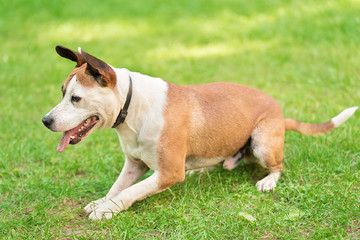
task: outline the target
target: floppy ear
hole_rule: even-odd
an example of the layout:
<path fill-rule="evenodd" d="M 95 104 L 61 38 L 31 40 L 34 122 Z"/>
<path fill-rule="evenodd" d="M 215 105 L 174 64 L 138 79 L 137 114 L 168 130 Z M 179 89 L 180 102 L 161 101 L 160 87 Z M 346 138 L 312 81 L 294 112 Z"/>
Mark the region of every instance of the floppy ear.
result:
<path fill-rule="evenodd" d="M 107 64 L 101 60 L 87 53 L 80 48 L 79 47 L 79 51 L 81 55 L 81 56 L 85 61 L 87 63 L 86 72 L 94 77 L 95 79 L 101 86 L 106 87 L 114 88 L 116 84 L 116 75 L 113 69 Z"/>
<path fill-rule="evenodd" d="M 57 45 L 56 48 L 56 52 L 61 56 L 68 59 L 73 61 L 77 63 L 76 67 L 80 67 L 81 65 L 85 63 L 85 61 L 82 56 L 78 53 L 72 50 L 67 48 L 60 45 Z"/>

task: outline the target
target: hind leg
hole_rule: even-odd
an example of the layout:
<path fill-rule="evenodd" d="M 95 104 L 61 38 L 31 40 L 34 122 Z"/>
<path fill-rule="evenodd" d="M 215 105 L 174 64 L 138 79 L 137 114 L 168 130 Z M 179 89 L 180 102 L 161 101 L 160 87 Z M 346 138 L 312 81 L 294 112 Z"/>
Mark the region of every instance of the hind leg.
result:
<path fill-rule="evenodd" d="M 285 131 L 283 121 L 280 119 L 277 120 L 269 121 L 256 127 L 252 135 L 252 139 L 251 147 L 254 155 L 262 166 L 270 170 L 270 174 L 256 183 L 256 186 L 259 191 L 268 191 L 272 190 L 276 187 L 276 183 L 280 176 L 281 171 L 284 169 L 283 164 L 283 155 L 284 139 Z"/>

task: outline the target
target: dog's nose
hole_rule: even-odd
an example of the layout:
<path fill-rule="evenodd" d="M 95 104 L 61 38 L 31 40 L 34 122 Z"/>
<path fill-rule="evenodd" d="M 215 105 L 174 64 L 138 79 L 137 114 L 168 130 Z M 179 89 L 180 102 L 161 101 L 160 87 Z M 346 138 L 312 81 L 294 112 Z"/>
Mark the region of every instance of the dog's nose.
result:
<path fill-rule="evenodd" d="M 48 128 L 50 129 L 51 126 L 54 121 L 54 119 L 52 117 L 46 116 L 42 119 L 43 124 Z"/>

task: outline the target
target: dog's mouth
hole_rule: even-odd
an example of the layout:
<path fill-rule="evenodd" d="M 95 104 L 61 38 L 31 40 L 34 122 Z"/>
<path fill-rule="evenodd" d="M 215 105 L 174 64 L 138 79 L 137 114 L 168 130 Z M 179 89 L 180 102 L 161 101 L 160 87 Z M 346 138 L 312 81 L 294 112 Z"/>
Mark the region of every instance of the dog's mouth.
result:
<path fill-rule="evenodd" d="M 63 152 L 68 145 L 69 144 L 76 144 L 80 142 L 88 136 L 94 129 L 93 127 L 94 127 L 99 120 L 99 116 L 91 116 L 85 120 L 80 124 L 76 127 L 70 130 L 64 132 L 60 140 L 57 150 L 59 153 Z"/>

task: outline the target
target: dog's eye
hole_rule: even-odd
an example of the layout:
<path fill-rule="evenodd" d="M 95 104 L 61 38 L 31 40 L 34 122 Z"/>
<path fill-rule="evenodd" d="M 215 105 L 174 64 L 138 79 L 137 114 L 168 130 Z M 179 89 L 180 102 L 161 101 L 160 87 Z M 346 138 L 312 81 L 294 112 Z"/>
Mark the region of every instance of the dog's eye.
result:
<path fill-rule="evenodd" d="M 76 96 L 72 96 L 71 100 L 72 102 L 76 102 L 76 103 L 80 101 L 82 99 L 80 97 Z"/>

